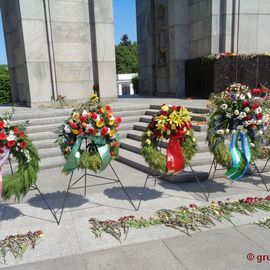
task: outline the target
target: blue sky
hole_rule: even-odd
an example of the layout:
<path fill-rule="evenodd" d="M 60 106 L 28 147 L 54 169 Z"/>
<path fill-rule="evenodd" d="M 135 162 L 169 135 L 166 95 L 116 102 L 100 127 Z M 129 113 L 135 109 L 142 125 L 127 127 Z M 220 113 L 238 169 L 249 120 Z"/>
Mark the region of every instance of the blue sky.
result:
<path fill-rule="evenodd" d="M 117 45 L 120 41 L 121 36 L 124 34 L 128 34 L 129 38 L 133 41 L 137 41 L 136 24 L 136 13 L 135 0 L 113 0 L 114 24 L 115 22 L 115 42 Z M 3 31 L 1 15 L 0 13 L 0 64 L 5 63 L 7 62 L 6 57 L 5 45 L 3 35 Z"/>

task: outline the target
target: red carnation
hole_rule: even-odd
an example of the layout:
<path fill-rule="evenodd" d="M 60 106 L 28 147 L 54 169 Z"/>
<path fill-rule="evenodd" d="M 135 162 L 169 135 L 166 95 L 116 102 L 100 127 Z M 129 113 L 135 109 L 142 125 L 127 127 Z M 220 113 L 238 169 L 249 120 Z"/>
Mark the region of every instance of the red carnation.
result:
<path fill-rule="evenodd" d="M 4 152 L 4 151 L 1 147 L 0 149 L 0 154 L 3 154 Z"/>
<path fill-rule="evenodd" d="M 105 108 L 108 112 L 109 111 L 111 110 L 111 107 L 108 105 L 106 105 Z"/>
<path fill-rule="evenodd" d="M 191 122 L 187 122 L 185 125 L 188 130 L 190 130 L 192 127 L 192 123 Z"/>
<path fill-rule="evenodd" d="M 262 119 L 263 115 L 262 113 L 258 113 L 256 116 L 256 117 L 258 120 Z"/>
<path fill-rule="evenodd" d="M 0 129 L 3 129 L 5 124 L 4 125 L 4 121 L 0 121 Z"/>
<path fill-rule="evenodd" d="M 14 127 L 13 131 L 15 135 L 18 135 L 19 133 L 19 128 L 18 127 Z"/>
<path fill-rule="evenodd" d="M 0 132 L 0 140 L 5 140 L 7 137 L 6 133 L 2 132 Z"/>
<path fill-rule="evenodd" d="M 91 127 L 91 128 L 88 129 L 87 132 L 92 135 L 95 135 L 96 134 L 96 130 L 95 129 Z"/>
<path fill-rule="evenodd" d="M 244 108 L 249 107 L 250 104 L 249 101 L 245 100 L 243 103 L 243 107 L 246 107 Z"/>
<path fill-rule="evenodd" d="M 245 117 L 244 120 L 247 121 L 252 120 L 252 116 L 249 115 Z"/>
<path fill-rule="evenodd" d="M 262 93 L 262 90 L 258 88 L 256 89 L 252 89 L 251 91 L 253 95 L 258 95 Z"/>
<path fill-rule="evenodd" d="M 73 128 L 71 129 L 77 129 L 78 128 L 77 124 L 72 121 L 69 121 L 69 125 Z"/>
<path fill-rule="evenodd" d="M 98 114 L 97 113 L 93 113 L 92 116 L 93 119 L 96 120 L 98 116 Z"/>
<path fill-rule="evenodd" d="M 177 106 L 176 105 L 172 105 L 172 107 L 171 107 L 173 111 L 176 111 L 177 110 Z"/>
<path fill-rule="evenodd" d="M 162 111 L 161 110 L 160 115 L 167 116 L 168 116 L 168 112 L 164 111 Z"/>
<path fill-rule="evenodd" d="M 25 138 L 25 133 L 24 132 L 20 132 L 20 136 L 22 139 Z"/>
<path fill-rule="evenodd" d="M 122 121 L 121 117 L 119 116 L 117 116 L 115 120 L 116 122 L 120 124 Z"/>
<path fill-rule="evenodd" d="M 177 110 L 180 111 L 182 107 L 181 106 L 177 106 Z"/>
<path fill-rule="evenodd" d="M 111 151 L 111 155 L 112 157 L 115 156 L 115 152 Z"/>
<path fill-rule="evenodd" d="M 255 104 L 251 106 L 251 109 L 254 110 L 258 108 L 260 106 L 257 104 Z"/>
<path fill-rule="evenodd" d="M 27 146 L 27 145 L 26 141 L 24 141 L 20 143 L 20 147 L 21 149 L 25 149 Z"/>
<path fill-rule="evenodd" d="M 11 148 L 15 146 L 16 144 L 15 140 L 10 140 L 12 141 L 7 141 L 7 147 Z"/>
<path fill-rule="evenodd" d="M 85 116 L 80 116 L 80 121 L 82 122 L 86 122 L 87 121 L 87 117 Z"/>
<path fill-rule="evenodd" d="M 103 127 L 101 130 L 100 134 L 102 135 L 100 136 L 106 136 L 109 130 L 109 128 L 107 127 Z"/>

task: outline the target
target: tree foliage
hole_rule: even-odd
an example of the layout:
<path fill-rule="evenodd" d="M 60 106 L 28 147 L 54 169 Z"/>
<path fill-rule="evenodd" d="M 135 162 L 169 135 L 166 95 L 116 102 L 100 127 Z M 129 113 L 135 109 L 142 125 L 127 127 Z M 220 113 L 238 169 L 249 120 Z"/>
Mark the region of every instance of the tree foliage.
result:
<path fill-rule="evenodd" d="M 138 47 L 136 42 L 132 43 L 129 39 L 127 34 L 124 34 L 121 39 L 121 41 L 118 46 L 117 44 L 115 47 L 116 55 L 116 66 L 117 74 L 133 73 L 137 73 L 138 71 Z"/>
<path fill-rule="evenodd" d="M 8 67 L 5 65 L 0 65 L 0 104 L 6 104 L 11 102 L 11 92 L 9 76 L 8 71 Z"/>

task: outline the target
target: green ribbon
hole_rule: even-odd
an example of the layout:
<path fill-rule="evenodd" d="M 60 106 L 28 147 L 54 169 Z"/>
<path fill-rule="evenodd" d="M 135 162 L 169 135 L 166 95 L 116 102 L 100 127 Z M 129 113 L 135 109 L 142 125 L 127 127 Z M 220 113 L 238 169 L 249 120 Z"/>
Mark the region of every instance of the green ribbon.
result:
<path fill-rule="evenodd" d="M 106 142 L 106 139 L 102 137 L 85 134 L 86 135 L 81 135 L 77 136 L 76 142 L 75 142 L 63 168 L 63 172 L 66 174 L 69 174 L 79 167 L 80 163 L 80 150 L 82 142 L 84 139 L 89 140 L 91 140 L 97 147 L 101 160 L 101 166 L 100 171 L 103 171 L 111 161 L 112 159 L 109 148 Z"/>

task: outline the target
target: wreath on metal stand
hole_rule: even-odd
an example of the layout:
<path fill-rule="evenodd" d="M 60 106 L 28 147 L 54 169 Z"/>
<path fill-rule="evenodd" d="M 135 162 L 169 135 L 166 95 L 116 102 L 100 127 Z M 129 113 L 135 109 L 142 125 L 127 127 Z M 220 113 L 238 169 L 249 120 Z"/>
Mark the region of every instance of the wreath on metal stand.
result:
<path fill-rule="evenodd" d="M 37 150 L 30 139 L 25 132 L 28 122 L 23 123 L 16 125 L 11 122 L 15 109 L 10 113 L 5 113 L 3 117 L 0 117 L 0 195 L 3 200 L 7 200 L 14 196 L 18 200 L 22 199 L 36 182 L 39 169 L 39 163 L 40 161 Z M 11 159 L 15 159 L 18 163 L 16 171 L 14 173 L 11 166 L 11 174 L 3 176 L 3 169 L 6 162 Z"/>
<path fill-rule="evenodd" d="M 208 126 L 207 138 L 209 149 L 214 156 L 214 160 L 211 167 L 210 173 L 214 163 L 214 174 L 218 164 L 227 169 L 226 176 L 233 181 L 239 180 L 247 174 L 249 170 L 250 164 L 254 164 L 257 172 L 259 173 L 255 161 L 261 154 L 262 145 L 261 140 L 265 131 L 269 125 L 269 118 L 262 105 L 261 100 L 256 93 L 257 89 L 251 90 L 246 85 L 237 84 L 233 84 L 224 91 L 220 93 L 215 93 L 210 97 L 210 101 L 213 108 Z M 229 147 L 226 144 L 226 138 L 230 138 Z"/>
<path fill-rule="evenodd" d="M 119 137 L 117 133 L 121 122 L 121 116 L 114 117 L 111 107 L 107 105 L 100 104 L 97 95 L 93 94 L 91 97 L 89 102 L 84 104 L 78 109 L 74 109 L 71 114 L 71 115 L 57 131 L 58 137 L 57 142 L 66 160 L 62 171 L 66 174 L 71 174 L 59 220 L 58 219 L 58 224 L 60 223 L 67 198 L 69 190 L 76 188 L 75 186 L 79 181 L 84 179 L 84 192 L 86 196 L 86 188 L 91 186 L 87 186 L 86 180 L 88 176 L 105 179 L 111 181 L 107 184 L 113 183 L 112 182 L 120 184 L 130 203 L 135 207 L 130 197 L 111 164 L 112 160 L 118 157 L 119 153 Z M 97 175 L 109 166 L 112 169 L 115 179 L 114 179 Z M 72 183 L 74 171 L 77 169 L 81 169 L 84 171 L 83 175 Z M 95 173 L 93 174 L 89 173 L 88 171 Z M 104 186 L 104 183 L 99 184 Z"/>

